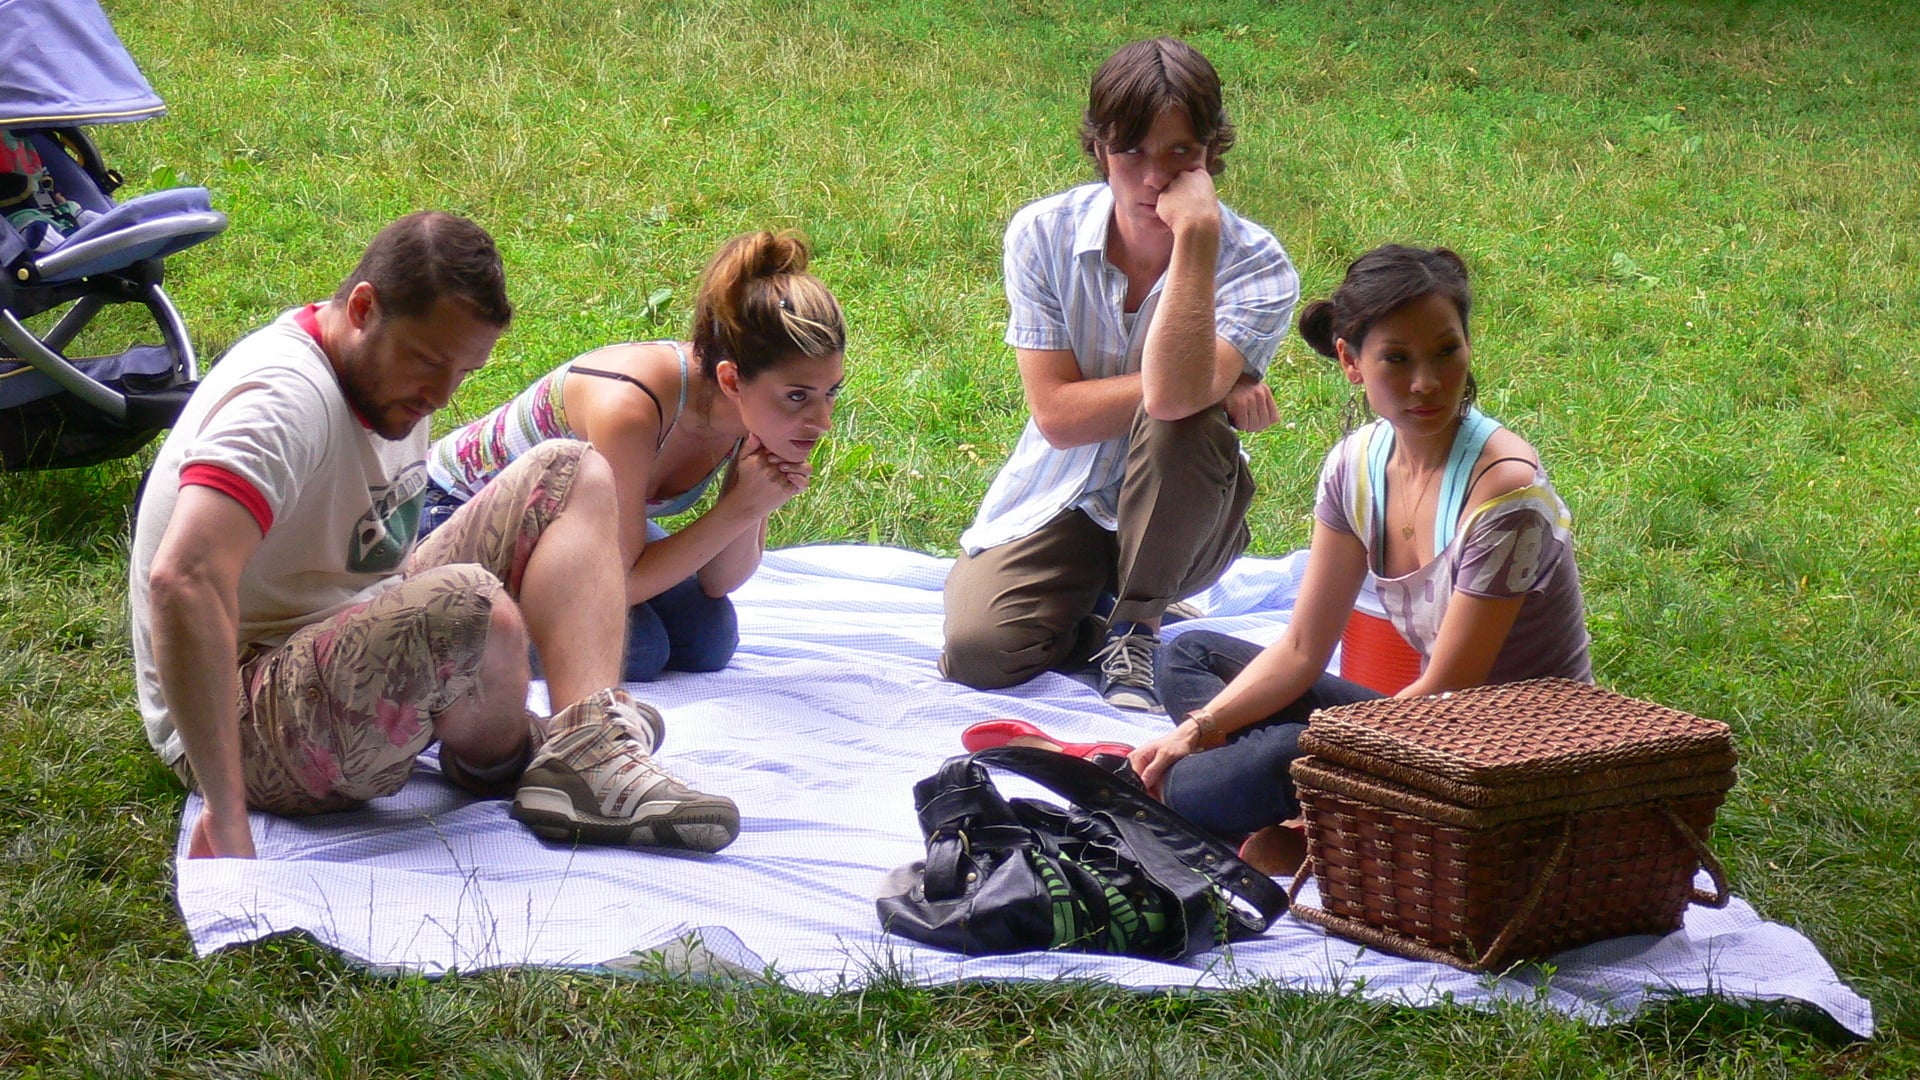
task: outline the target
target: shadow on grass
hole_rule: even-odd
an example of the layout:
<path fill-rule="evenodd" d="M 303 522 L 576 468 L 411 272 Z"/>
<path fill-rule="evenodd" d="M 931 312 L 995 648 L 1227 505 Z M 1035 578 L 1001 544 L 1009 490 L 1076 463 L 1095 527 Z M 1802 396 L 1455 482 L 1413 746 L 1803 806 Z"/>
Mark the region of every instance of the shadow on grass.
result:
<path fill-rule="evenodd" d="M 137 493 L 152 452 L 151 448 L 134 457 L 87 467 L 0 474 L 0 519 L 6 531 L 26 542 L 63 547 L 76 552 L 116 553 L 130 533 Z"/>

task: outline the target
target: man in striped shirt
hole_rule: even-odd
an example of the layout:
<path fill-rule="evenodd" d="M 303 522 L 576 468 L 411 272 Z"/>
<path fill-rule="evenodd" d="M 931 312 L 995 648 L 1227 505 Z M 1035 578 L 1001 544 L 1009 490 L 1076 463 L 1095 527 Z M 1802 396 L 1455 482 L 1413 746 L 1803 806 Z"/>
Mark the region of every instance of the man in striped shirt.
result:
<path fill-rule="evenodd" d="M 1006 341 L 1014 347 L 1031 416 L 1011 456 L 991 486 L 945 586 L 945 644 L 941 664 L 946 677 L 984 690 L 1018 684 L 1046 670 L 1098 663 L 1102 694 L 1119 708 L 1157 710 L 1151 660 L 1168 607 L 1212 584 L 1247 545 L 1246 511 L 1255 486 L 1234 432 L 1262 430 L 1278 418 L 1263 375 L 1288 326 L 1299 283 L 1284 250 L 1270 233 L 1220 205 L 1213 182 L 1234 139 L 1212 64 L 1185 42 L 1164 38 L 1128 44 L 1094 75 L 1080 138 L 1102 179 L 1024 206 L 1005 233 L 1004 278 L 1011 311 Z"/>

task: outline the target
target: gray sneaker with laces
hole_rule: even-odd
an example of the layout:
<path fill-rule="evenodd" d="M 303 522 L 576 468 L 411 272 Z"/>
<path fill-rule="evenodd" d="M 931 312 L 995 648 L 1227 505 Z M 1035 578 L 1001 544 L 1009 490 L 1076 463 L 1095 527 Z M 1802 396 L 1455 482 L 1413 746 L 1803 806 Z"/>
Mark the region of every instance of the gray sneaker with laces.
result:
<path fill-rule="evenodd" d="M 712 852 L 730 845 L 739 832 L 738 808 L 729 798 L 696 792 L 667 773 L 651 756 L 664 739 L 664 722 L 658 711 L 620 690 L 604 690 L 574 704 L 553 718 L 545 744 L 529 764 L 514 795 L 510 814 L 546 839 L 616 845 L 670 847 Z"/>
<path fill-rule="evenodd" d="M 1099 672 L 1099 689 L 1106 701 L 1115 707 L 1133 711 L 1158 712 L 1162 709 L 1154 686 L 1153 659 L 1160 642 L 1156 632 L 1136 627 L 1129 632 L 1111 635 L 1091 660 Z"/>

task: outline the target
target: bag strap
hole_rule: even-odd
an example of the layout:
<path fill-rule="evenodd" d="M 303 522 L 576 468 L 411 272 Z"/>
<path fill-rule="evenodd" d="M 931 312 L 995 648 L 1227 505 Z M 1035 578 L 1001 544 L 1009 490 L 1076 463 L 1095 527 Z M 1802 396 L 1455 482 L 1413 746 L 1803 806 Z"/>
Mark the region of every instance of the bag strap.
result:
<path fill-rule="evenodd" d="M 1186 911 L 1190 951 L 1210 949 L 1219 943 L 1211 938 L 1213 915 L 1224 914 L 1231 937 L 1259 934 L 1287 907 L 1287 895 L 1267 876 L 1247 866 L 1232 849 L 1146 793 L 1131 776 L 1113 772 L 1083 759 L 1039 748 L 1007 746 L 978 752 L 963 760 L 1001 768 L 1037 782 L 1089 812 L 1103 812 L 1131 846 L 1133 855 L 1155 880 L 1181 898 Z M 1209 883 L 1258 912 L 1229 903 L 1224 913 L 1216 912 L 1203 883 Z"/>
<path fill-rule="evenodd" d="M 1011 849 L 1032 841 L 1032 836 L 994 786 L 984 768 L 962 755 L 948 759 L 937 773 L 914 784 L 914 801 L 928 852 L 922 885 L 929 900 L 948 900 L 963 895 L 969 874 L 977 873 L 978 865 L 972 850 Z"/>

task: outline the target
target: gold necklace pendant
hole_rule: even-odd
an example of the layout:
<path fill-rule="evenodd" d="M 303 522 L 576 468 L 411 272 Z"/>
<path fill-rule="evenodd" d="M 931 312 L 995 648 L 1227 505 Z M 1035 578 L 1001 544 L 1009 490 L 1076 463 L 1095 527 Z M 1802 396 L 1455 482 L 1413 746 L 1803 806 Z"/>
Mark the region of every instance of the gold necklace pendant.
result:
<path fill-rule="evenodd" d="M 1410 542 L 1414 539 L 1416 530 L 1415 525 L 1419 512 L 1435 476 L 1439 475 L 1437 470 L 1429 473 L 1418 489 L 1411 505 L 1405 511 L 1404 522 L 1400 529 L 1400 533 L 1404 541 Z"/>

